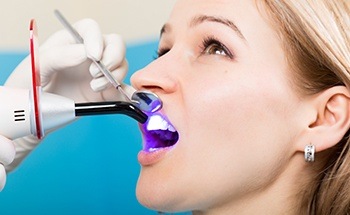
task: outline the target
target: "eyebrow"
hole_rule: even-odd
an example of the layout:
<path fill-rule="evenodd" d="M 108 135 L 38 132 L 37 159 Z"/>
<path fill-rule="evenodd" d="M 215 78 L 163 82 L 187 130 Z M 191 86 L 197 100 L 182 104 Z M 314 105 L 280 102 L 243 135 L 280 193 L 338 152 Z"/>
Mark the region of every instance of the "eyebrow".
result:
<path fill-rule="evenodd" d="M 214 16 L 201 15 L 194 17 L 191 21 L 189 26 L 192 27 L 193 27 L 200 24 L 204 22 L 214 22 L 222 24 L 227 26 L 233 30 L 240 38 L 246 41 L 247 41 L 240 29 L 237 26 L 234 22 L 225 18 Z M 169 24 L 165 24 L 161 29 L 160 34 L 161 37 L 162 35 L 162 34 L 167 32 L 171 30 L 171 28 Z"/>
<path fill-rule="evenodd" d="M 244 36 L 241 31 L 234 22 L 228 19 L 216 16 L 213 16 L 201 15 L 193 18 L 190 23 L 190 27 L 193 27 L 200 24 L 204 22 L 213 22 L 220 23 L 227 26 L 233 30 L 240 38 L 246 41 L 245 37 Z"/>

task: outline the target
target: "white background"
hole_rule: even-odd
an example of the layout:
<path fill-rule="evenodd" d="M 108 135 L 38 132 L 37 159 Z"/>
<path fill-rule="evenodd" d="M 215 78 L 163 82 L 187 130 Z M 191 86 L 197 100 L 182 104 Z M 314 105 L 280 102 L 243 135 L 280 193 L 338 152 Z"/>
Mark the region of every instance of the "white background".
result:
<path fill-rule="evenodd" d="M 35 18 L 38 27 L 39 41 L 42 42 L 52 33 L 62 28 L 62 26 L 53 14 L 54 9 L 58 9 L 71 23 L 73 23 L 83 18 L 93 18 L 100 24 L 101 28 L 104 33 L 117 33 L 121 34 L 127 43 L 134 42 L 141 42 L 146 40 L 158 38 L 160 29 L 167 19 L 176 0 L 31 0 L 27 1 L 23 0 L 0 0 L 0 22 L 1 26 L 0 37 L 0 50 L 10 51 L 15 50 L 28 50 L 28 39 L 29 35 L 28 31 L 30 19 Z"/>

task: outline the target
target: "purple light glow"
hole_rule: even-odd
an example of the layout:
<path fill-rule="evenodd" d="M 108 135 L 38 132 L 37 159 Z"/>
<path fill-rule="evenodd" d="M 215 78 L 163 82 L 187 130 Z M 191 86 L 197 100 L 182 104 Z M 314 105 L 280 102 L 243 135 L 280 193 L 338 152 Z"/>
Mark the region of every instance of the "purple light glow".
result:
<path fill-rule="evenodd" d="M 147 151 L 154 151 L 160 148 L 162 148 L 172 146 L 177 142 L 179 138 L 179 134 L 178 133 L 167 118 L 159 113 L 152 113 L 154 114 L 149 114 L 149 117 L 147 122 L 141 126 L 143 135 L 144 145 L 144 150 Z"/>

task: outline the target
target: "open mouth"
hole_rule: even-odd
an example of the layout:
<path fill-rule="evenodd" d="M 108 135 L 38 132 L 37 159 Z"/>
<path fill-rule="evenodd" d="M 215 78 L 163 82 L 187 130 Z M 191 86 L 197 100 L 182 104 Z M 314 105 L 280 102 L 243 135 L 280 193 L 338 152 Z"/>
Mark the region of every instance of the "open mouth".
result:
<path fill-rule="evenodd" d="M 179 138 L 179 134 L 167 118 L 159 113 L 155 113 L 151 115 L 150 115 L 148 120 L 145 124 L 141 125 L 141 129 L 143 134 L 143 139 L 144 143 L 143 150 L 151 152 L 157 150 L 175 145 Z"/>

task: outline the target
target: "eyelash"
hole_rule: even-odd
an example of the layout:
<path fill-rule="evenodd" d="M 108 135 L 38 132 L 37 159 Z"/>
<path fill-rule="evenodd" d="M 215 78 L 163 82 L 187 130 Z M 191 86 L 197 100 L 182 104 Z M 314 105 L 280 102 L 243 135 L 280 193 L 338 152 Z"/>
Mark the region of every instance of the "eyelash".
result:
<path fill-rule="evenodd" d="M 167 52 L 171 50 L 167 48 L 159 48 L 157 52 L 156 50 L 156 56 L 153 57 L 154 59 L 155 60 L 161 57 L 167 53 Z"/>
<path fill-rule="evenodd" d="M 211 54 L 206 50 L 211 47 L 213 46 L 211 45 L 215 45 L 217 49 L 218 48 L 223 50 L 221 51 L 224 51 L 225 56 L 229 57 L 231 60 L 232 58 L 233 60 L 234 56 L 226 46 L 213 36 L 209 36 L 205 38 L 204 38 L 200 46 L 200 47 L 202 51 L 203 49 L 202 54 Z M 160 48 L 156 53 L 156 57 L 153 58 L 156 59 L 161 57 L 171 50 L 168 48 Z"/>
<path fill-rule="evenodd" d="M 225 56 L 230 57 L 228 58 L 233 59 L 234 57 L 234 56 L 231 52 L 224 44 L 214 37 L 213 36 L 209 36 L 205 38 L 204 38 L 200 47 L 202 51 L 203 54 L 209 55 L 212 53 L 208 53 L 209 49 L 210 48 L 215 47 L 216 49 L 220 49 L 224 52 Z M 216 52 L 215 54 L 217 54 Z"/>

